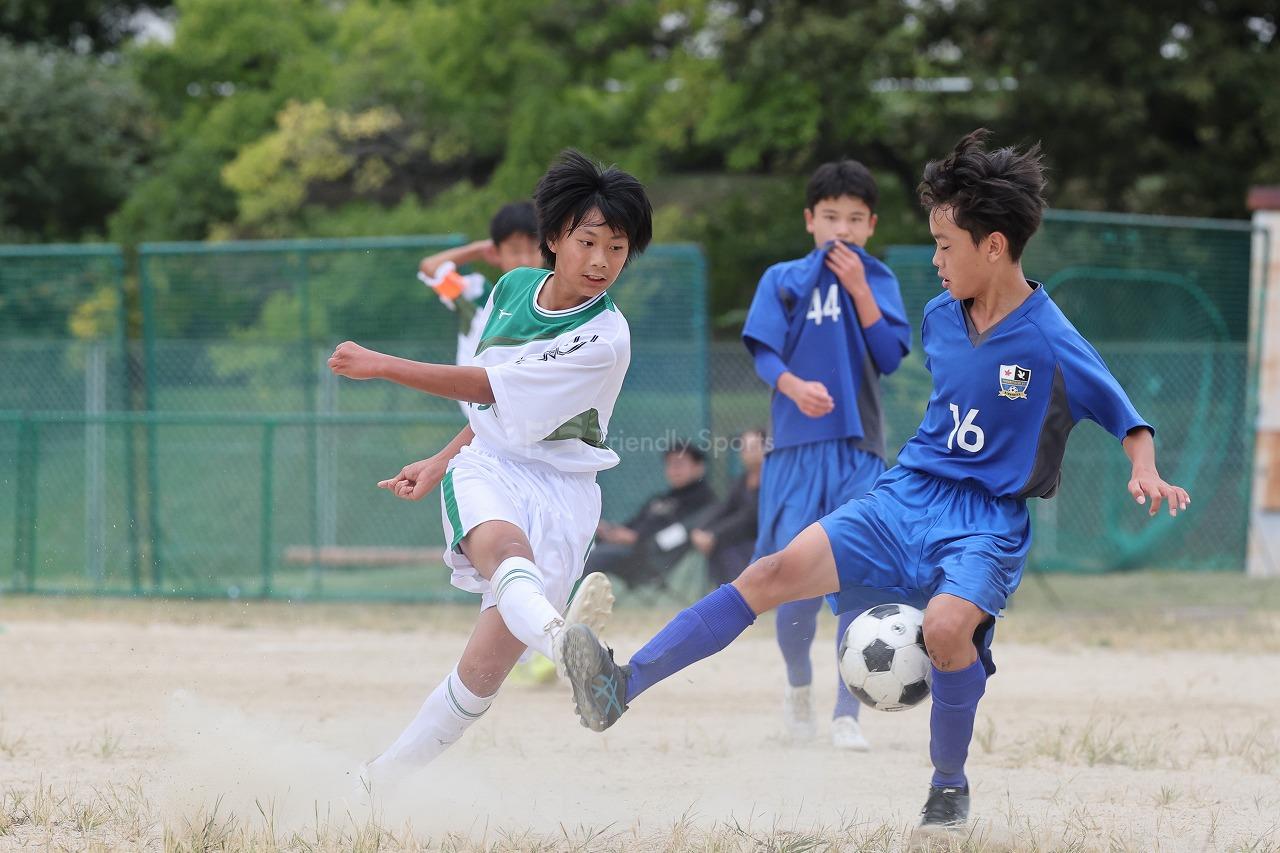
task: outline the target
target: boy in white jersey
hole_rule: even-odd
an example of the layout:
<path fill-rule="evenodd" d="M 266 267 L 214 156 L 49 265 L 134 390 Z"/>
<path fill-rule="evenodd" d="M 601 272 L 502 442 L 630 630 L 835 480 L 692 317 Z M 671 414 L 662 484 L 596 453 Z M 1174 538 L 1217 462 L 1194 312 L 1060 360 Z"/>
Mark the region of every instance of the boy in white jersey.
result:
<path fill-rule="evenodd" d="M 445 532 L 450 546 L 445 556 L 455 586 L 481 595 L 481 613 L 459 663 L 428 698 L 407 730 L 369 766 L 374 777 L 423 765 L 439 755 L 487 710 L 501 684 L 526 647 L 557 661 L 564 625 L 562 612 L 582 567 L 600 515 L 600 493 L 594 475 L 619 461 L 606 442 L 611 415 L 631 356 L 628 325 L 606 292 L 628 262 L 642 252 L 652 238 L 651 205 L 640 182 L 616 167 L 602 168 L 570 149 L 545 173 L 535 192 L 541 251 L 550 269 L 514 269 L 499 280 L 490 299 L 490 314 L 470 367 L 418 363 L 371 351 L 348 341 L 338 346 L 328 363 L 333 372 L 355 379 L 383 378 L 431 394 L 469 403 L 469 425 L 437 455 L 406 466 L 397 476 L 378 484 L 399 497 L 416 501 L 441 483 Z"/>

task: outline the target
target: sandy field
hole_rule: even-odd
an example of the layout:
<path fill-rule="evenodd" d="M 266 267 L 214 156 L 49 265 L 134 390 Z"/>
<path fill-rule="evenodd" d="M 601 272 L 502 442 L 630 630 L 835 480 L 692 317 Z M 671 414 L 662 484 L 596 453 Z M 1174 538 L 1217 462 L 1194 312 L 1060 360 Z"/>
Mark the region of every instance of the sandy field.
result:
<path fill-rule="evenodd" d="M 910 832 L 928 785 L 927 705 L 898 715 L 863 710 L 871 754 L 836 753 L 825 740 L 792 747 L 780 736 L 782 666 L 767 619 L 722 654 L 691 668 L 642 697 L 615 728 L 600 736 L 578 726 L 567 688 L 508 685 L 491 711 L 445 757 L 395 790 L 375 793 L 372 811 L 359 800 L 349 771 L 390 742 L 458 656 L 473 614 L 467 608 L 6 599 L 0 607 L 0 849 L 288 850 L 899 850 L 922 845 Z M 1072 601 L 1015 607 L 997 635 L 997 674 L 981 706 L 969 768 L 974 797 L 972 829 L 936 849 L 993 850 L 1280 850 L 1280 611 L 1192 603 L 1158 604 L 1127 621 Z M 611 636 L 621 655 L 631 652 L 675 610 L 653 605 L 620 613 Z M 825 615 L 814 654 L 823 716 L 834 698 L 833 620 Z"/>

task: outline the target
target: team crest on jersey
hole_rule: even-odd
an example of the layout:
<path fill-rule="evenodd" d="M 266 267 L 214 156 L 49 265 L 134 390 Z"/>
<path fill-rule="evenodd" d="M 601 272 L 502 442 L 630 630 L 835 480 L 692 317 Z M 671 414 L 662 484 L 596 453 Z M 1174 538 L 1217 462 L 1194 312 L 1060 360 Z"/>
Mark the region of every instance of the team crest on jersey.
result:
<path fill-rule="evenodd" d="M 1001 389 L 998 396 L 1010 399 L 1027 399 L 1027 390 L 1031 376 L 1031 370 L 1017 365 L 1006 365 L 1002 364 L 999 368 L 999 381 Z"/>

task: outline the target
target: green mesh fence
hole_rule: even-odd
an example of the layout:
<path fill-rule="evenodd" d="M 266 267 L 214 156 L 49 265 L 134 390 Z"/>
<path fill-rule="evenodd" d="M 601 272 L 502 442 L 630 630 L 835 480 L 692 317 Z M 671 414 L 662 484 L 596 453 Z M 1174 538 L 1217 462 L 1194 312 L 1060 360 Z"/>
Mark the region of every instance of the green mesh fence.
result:
<path fill-rule="evenodd" d="M 413 276 L 421 255 L 461 242 L 457 236 L 369 240 L 147 245 L 137 255 L 137 300 L 125 304 L 125 264 L 114 246 L 0 247 L 0 369 L 16 380 L 0 384 L 0 590 L 317 598 L 438 598 L 452 595 L 438 561 L 442 538 L 437 499 L 402 503 L 373 488 L 376 481 L 442 446 L 464 423 L 458 406 L 385 383 L 337 380 L 323 364 L 333 345 L 346 338 L 412 358 L 447 362 L 454 358 L 456 321 Z M 1128 464 L 1114 440 L 1089 423 L 1071 437 L 1060 497 L 1035 503 L 1034 568 L 1098 572 L 1138 566 L 1238 570 L 1243 563 L 1252 447 L 1251 377 L 1246 355 L 1250 230 L 1247 224 L 1051 212 L 1023 264 L 1102 353 L 1144 414 L 1157 425 L 1161 472 L 1192 489 L 1194 510 L 1176 520 L 1148 520 L 1124 492 Z M 708 342 L 704 260 L 695 246 L 657 246 L 626 272 L 612 292 L 631 324 L 633 359 L 611 431 L 623 464 L 600 477 L 606 518 L 622 519 L 663 486 L 661 451 L 679 436 L 693 438 L 711 449 L 712 481 L 722 489 L 739 466 L 724 441 L 746 427 L 768 424 L 768 399 L 738 341 Z M 918 323 L 924 304 L 939 292 L 929 247 L 890 247 L 884 255 L 900 279 L 917 338 L 914 352 L 883 386 L 890 453 L 915 430 L 931 387 L 919 355 Z M 126 313 L 141 320 L 126 341 Z"/>
<path fill-rule="evenodd" d="M 82 422 L 58 436 L 43 435 L 20 414 L 35 410 L 77 411 L 99 415 L 127 407 L 127 375 L 123 331 L 123 257 L 118 247 L 93 245 L 0 246 L 0 394 L 0 589 L 33 589 L 38 575 L 40 542 L 60 541 L 73 551 L 70 564 L 79 578 L 101 578 L 112 565 L 131 563 L 127 546 L 132 495 L 125 493 L 122 467 L 131 449 L 113 444 L 102 425 Z M 76 475 L 56 497 L 57 511 L 37 499 L 54 488 L 37 462 L 41 453 L 59 453 Z"/>
<path fill-rule="evenodd" d="M 416 596 L 444 593 L 438 566 L 443 537 L 437 500 L 408 505 L 374 489 L 376 482 L 445 445 L 465 423 L 458 405 L 383 382 L 356 383 L 331 376 L 324 363 L 334 345 L 344 339 L 413 359 L 449 363 L 455 358 L 457 321 L 414 276 L 421 255 L 461 242 L 457 237 L 409 240 L 295 241 L 277 243 L 145 245 L 140 252 L 147 396 L 154 417 L 146 420 L 149 554 L 144 585 L 162 593 Z M 660 454 L 664 442 L 706 431 L 707 422 L 705 271 L 701 253 L 693 246 L 655 246 L 629 268 L 611 292 L 631 325 L 633 354 L 628 380 L 611 425 L 611 441 L 625 461 L 601 477 L 606 513 L 622 517 L 662 486 Z M 417 564 L 378 569 L 380 560 Z"/>
<path fill-rule="evenodd" d="M 1038 279 L 1076 327 L 1096 346 L 1141 413 L 1157 427 L 1157 460 L 1163 477 L 1190 489 L 1195 507 L 1175 520 L 1163 515 L 1150 521 L 1126 493 L 1129 464 L 1114 439 L 1089 421 L 1073 432 L 1065 459 L 1062 490 L 1054 500 L 1032 502 L 1036 532 L 1031 565 L 1048 570 L 1099 571 L 1139 567 L 1239 570 L 1244 561 L 1251 475 L 1253 420 L 1248 411 L 1252 381 L 1247 358 L 1251 233 L 1249 223 L 1052 211 L 1022 258 L 1026 275 Z M 940 291 L 929 247 L 891 247 L 885 257 L 900 278 L 909 315 L 917 324 L 924 304 Z M 898 392 L 899 374 L 886 383 L 898 403 L 889 411 L 890 435 L 909 437 L 924 406 L 920 364 L 914 356 L 902 384 L 911 390 L 905 399 Z"/>

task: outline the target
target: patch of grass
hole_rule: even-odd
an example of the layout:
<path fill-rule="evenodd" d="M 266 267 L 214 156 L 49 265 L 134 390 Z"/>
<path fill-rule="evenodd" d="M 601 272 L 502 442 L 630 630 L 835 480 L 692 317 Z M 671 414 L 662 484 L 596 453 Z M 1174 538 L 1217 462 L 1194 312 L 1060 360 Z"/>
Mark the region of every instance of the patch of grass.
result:
<path fill-rule="evenodd" d="M 25 735 L 13 733 L 7 729 L 3 715 L 0 715 L 0 752 L 12 761 L 25 749 L 26 743 Z"/>
<path fill-rule="evenodd" d="M 104 726 L 103 730 L 93 743 L 93 753 L 98 757 L 105 760 L 111 758 L 118 751 L 121 741 L 121 737 L 111 731 L 109 727 Z"/>
<path fill-rule="evenodd" d="M 1270 726 L 1259 724 L 1251 729 L 1237 734 L 1226 732 L 1203 732 L 1199 754 L 1212 759 L 1227 757 L 1241 760 L 1254 772 L 1265 775 L 1275 773 L 1280 767 L 1280 735 Z"/>
<path fill-rule="evenodd" d="M 985 716 L 981 727 L 975 731 L 975 738 L 984 753 L 990 754 L 995 751 L 996 737 L 997 732 L 995 723 L 993 718 L 989 716 Z"/>
<path fill-rule="evenodd" d="M 1081 764 L 1091 767 L 1103 765 L 1127 766 L 1134 769 L 1183 769 L 1184 763 L 1172 746 L 1182 742 L 1176 730 L 1129 730 L 1125 720 L 1118 718 L 1104 720 L 1090 717 L 1082 726 L 1077 727 L 1067 724 L 1041 730 L 1031 737 L 1016 743 L 1011 751 L 1011 761 L 1017 764 L 1032 758 L 1045 758 L 1061 764 Z"/>

